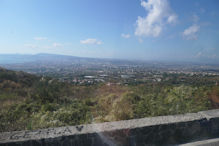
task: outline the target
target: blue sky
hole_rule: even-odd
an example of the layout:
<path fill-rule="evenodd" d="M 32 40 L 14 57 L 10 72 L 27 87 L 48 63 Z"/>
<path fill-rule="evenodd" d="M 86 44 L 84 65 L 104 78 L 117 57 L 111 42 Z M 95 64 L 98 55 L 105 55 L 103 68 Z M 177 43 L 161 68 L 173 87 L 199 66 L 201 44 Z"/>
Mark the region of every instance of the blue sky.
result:
<path fill-rule="evenodd" d="M 45 0 L 0 0 L 0 54 L 16 53 L 25 54 L 48 53 L 61 54 L 86 57 L 111 58 L 151 60 L 193 61 L 199 61 L 214 62 L 219 61 L 219 0 L 123 0 Z"/>

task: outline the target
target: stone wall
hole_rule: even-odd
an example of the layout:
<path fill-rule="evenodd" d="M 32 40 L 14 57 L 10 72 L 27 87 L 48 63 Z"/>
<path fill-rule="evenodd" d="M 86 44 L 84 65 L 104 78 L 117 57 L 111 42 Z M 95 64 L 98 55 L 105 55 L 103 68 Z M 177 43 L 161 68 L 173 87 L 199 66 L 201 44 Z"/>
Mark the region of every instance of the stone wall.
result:
<path fill-rule="evenodd" d="M 55 128 L 43 129 L 32 131 L 20 131 L 8 132 L 0 133 L 0 146 L 68 146 L 96 146 L 100 145 L 106 146 L 111 145 L 140 146 L 151 144 L 159 145 L 162 144 L 180 144 L 200 140 L 211 138 L 219 137 L 219 110 L 211 110 L 209 111 L 204 111 L 196 113 L 190 113 L 182 115 L 175 115 L 146 118 L 104 123 L 83 125 L 63 127 Z"/>

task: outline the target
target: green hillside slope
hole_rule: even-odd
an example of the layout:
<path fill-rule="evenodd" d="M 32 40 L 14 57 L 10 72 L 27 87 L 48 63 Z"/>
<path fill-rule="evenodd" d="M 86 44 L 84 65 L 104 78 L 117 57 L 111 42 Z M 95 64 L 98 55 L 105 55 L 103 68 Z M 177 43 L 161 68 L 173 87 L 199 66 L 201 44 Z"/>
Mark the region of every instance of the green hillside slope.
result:
<path fill-rule="evenodd" d="M 0 68 L 0 132 L 7 131 L 34 129 L 52 127 L 81 124 L 95 122 L 112 121 L 146 117 L 173 114 L 179 114 L 189 112 L 195 112 L 214 108 L 218 108 L 219 98 L 219 88 L 216 84 L 210 86 L 199 84 L 194 85 L 190 84 L 148 83 L 149 84 L 129 85 L 128 86 L 112 84 L 113 85 L 101 84 L 89 86 L 81 85 L 73 85 L 68 83 L 60 82 L 58 80 L 47 77 L 41 77 L 21 72 L 15 72 Z"/>

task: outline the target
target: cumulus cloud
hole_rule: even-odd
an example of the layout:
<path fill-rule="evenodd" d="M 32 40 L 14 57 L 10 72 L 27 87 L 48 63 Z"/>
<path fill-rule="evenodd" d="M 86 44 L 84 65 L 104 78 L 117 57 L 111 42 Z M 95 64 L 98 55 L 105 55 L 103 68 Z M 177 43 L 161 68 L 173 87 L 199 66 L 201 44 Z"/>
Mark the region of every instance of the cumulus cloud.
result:
<path fill-rule="evenodd" d="M 197 23 L 199 20 L 200 19 L 198 15 L 194 14 L 192 16 L 192 21 L 195 23 Z"/>
<path fill-rule="evenodd" d="M 57 43 L 56 42 L 51 45 L 54 47 L 61 47 L 62 45 L 63 44 Z"/>
<path fill-rule="evenodd" d="M 177 20 L 177 16 L 171 9 L 167 0 L 148 0 L 147 2 L 142 0 L 141 2 L 141 6 L 147 11 L 147 15 L 144 17 L 138 16 L 136 23 L 137 25 L 135 32 L 135 35 L 138 36 L 149 36 L 158 37 L 161 33 L 164 25 L 167 24 L 172 24 L 176 22 Z"/>
<path fill-rule="evenodd" d="M 170 15 L 167 20 L 167 21 L 169 24 L 174 23 L 175 23 L 177 19 L 177 15 L 173 14 L 174 15 Z"/>
<path fill-rule="evenodd" d="M 128 34 L 122 34 L 120 35 L 124 38 L 130 38 L 130 35 Z"/>
<path fill-rule="evenodd" d="M 202 58 L 215 59 L 219 57 L 214 53 L 216 52 L 206 51 L 202 51 L 198 52 L 195 56 L 195 58 Z"/>
<path fill-rule="evenodd" d="M 34 37 L 34 40 L 40 41 L 43 40 L 47 40 L 47 37 Z"/>
<path fill-rule="evenodd" d="M 24 44 L 25 47 L 30 48 L 37 48 L 37 46 L 33 44 Z"/>
<path fill-rule="evenodd" d="M 85 40 L 81 40 L 80 43 L 83 44 L 89 44 L 100 45 L 103 43 L 101 41 L 93 38 L 89 38 Z"/>
<path fill-rule="evenodd" d="M 202 52 L 198 52 L 195 56 L 197 58 L 201 57 L 203 54 Z"/>
<path fill-rule="evenodd" d="M 193 24 L 193 25 L 184 30 L 183 35 L 185 39 L 192 40 L 196 40 L 197 38 L 197 32 L 198 32 L 200 28 L 201 27 L 195 24 Z"/>

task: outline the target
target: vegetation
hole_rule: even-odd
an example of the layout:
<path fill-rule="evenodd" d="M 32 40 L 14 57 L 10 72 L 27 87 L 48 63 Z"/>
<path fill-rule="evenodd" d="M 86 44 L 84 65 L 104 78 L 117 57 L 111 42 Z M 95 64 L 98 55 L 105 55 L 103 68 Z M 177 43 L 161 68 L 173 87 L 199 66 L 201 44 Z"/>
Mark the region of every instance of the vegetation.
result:
<path fill-rule="evenodd" d="M 174 114 L 180 114 L 190 112 L 195 112 L 219 107 L 219 87 L 213 84 L 209 85 L 203 84 L 203 79 L 200 79 L 200 84 L 197 79 L 194 82 L 182 83 L 163 82 L 138 84 L 134 85 L 112 85 L 100 84 L 89 86 L 81 86 L 64 83 L 48 77 L 40 77 L 21 72 L 16 72 L 0 69 L 0 132 L 6 131 L 23 130 L 28 130 L 42 128 L 82 124 L 86 123 L 110 121 L 123 120 L 137 118 Z M 179 76 L 174 76 L 176 82 Z M 219 80 L 218 78 L 214 78 L 214 80 Z"/>

